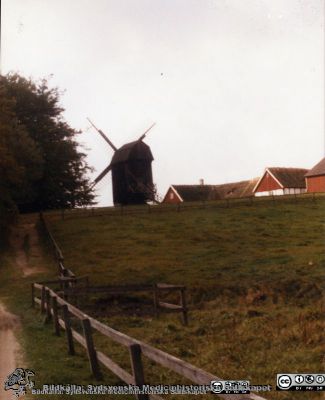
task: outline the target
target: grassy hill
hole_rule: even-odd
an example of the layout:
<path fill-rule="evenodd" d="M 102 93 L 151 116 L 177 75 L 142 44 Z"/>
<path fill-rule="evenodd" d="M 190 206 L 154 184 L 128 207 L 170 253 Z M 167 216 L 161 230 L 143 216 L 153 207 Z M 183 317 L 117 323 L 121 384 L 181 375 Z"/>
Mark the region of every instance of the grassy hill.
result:
<path fill-rule="evenodd" d="M 118 315 L 110 313 L 112 299 L 93 299 L 99 316 L 111 326 L 154 345 L 223 378 L 232 379 L 250 379 L 252 384 L 275 384 L 276 372 L 318 372 L 324 370 L 323 353 L 324 306 L 323 301 L 325 270 L 325 199 L 319 197 L 315 202 L 301 195 L 298 199 L 279 199 L 274 203 L 270 201 L 260 201 L 251 206 L 238 204 L 233 208 L 220 208 L 193 209 L 182 212 L 159 212 L 61 220 L 48 214 L 50 226 L 65 256 L 65 265 L 79 275 L 89 274 L 92 284 L 167 282 L 187 285 L 191 310 L 189 327 L 183 327 L 175 315 L 163 315 L 157 320 L 147 313 Z M 264 394 L 269 399 L 294 399 L 294 394 L 273 392 Z M 166 372 L 155 377 L 159 379 L 176 380 Z M 318 394 L 309 394 L 310 398 L 316 398 Z"/>

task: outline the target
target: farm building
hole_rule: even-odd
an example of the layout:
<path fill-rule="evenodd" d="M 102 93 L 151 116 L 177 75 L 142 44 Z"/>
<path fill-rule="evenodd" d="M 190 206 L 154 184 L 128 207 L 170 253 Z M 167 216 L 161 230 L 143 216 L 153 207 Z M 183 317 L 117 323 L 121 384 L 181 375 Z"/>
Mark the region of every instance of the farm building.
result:
<path fill-rule="evenodd" d="M 256 184 L 253 190 L 255 196 L 283 195 L 290 194 L 297 194 L 306 192 L 305 175 L 308 171 L 307 169 L 295 168 L 266 168 L 263 174 Z"/>
<path fill-rule="evenodd" d="M 324 158 L 310 170 L 307 172 L 305 176 L 306 180 L 306 186 L 307 192 L 325 192 L 325 158 Z"/>
<path fill-rule="evenodd" d="M 168 190 L 163 200 L 163 203 L 175 204 L 185 202 L 204 201 L 221 200 L 219 199 L 248 197 L 253 196 L 253 189 L 258 179 L 258 178 L 252 180 L 216 185 L 207 185 L 203 184 L 195 185 L 171 185 Z"/>

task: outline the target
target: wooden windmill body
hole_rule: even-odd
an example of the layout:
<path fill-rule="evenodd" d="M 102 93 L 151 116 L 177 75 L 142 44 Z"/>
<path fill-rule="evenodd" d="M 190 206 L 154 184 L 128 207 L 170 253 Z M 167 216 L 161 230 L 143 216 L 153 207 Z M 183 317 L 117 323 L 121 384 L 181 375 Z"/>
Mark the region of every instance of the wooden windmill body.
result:
<path fill-rule="evenodd" d="M 126 144 L 117 149 L 102 131 L 96 128 L 93 123 L 89 120 L 95 128 L 112 148 L 114 152 L 111 162 L 95 180 L 94 185 L 104 178 L 108 172 L 112 171 L 113 201 L 115 205 L 145 204 L 150 201 L 155 201 L 155 190 L 153 182 L 152 169 L 152 165 L 153 157 L 149 146 L 143 142 L 145 135 L 154 125 L 154 124 L 137 140 Z"/>

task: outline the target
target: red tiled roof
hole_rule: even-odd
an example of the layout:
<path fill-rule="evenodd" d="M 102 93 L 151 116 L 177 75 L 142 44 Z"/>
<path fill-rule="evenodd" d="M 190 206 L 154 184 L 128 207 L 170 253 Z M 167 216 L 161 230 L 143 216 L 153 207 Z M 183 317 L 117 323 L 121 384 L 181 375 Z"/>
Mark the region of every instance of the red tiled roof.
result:
<path fill-rule="evenodd" d="M 296 168 L 271 167 L 266 169 L 271 172 L 271 173 L 281 184 L 285 188 L 306 188 L 305 182 L 305 178 L 304 180 L 305 174 L 309 171 L 306 169 Z"/>
<path fill-rule="evenodd" d="M 253 189 L 258 179 L 258 178 L 250 180 L 237 182 L 218 185 L 172 185 L 179 195 L 184 201 L 205 201 L 221 199 L 232 198 L 237 198 L 253 196 Z"/>
<path fill-rule="evenodd" d="M 308 177 L 314 176 L 325 175 L 325 156 L 323 159 L 310 170 L 307 172 L 305 176 Z"/>

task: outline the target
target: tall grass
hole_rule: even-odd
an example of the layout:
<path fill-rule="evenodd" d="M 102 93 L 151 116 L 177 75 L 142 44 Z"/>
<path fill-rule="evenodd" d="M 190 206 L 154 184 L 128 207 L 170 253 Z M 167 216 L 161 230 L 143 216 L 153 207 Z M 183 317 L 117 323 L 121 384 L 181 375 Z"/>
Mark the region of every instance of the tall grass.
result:
<path fill-rule="evenodd" d="M 66 266 L 79 275 L 89 274 L 92 284 L 169 282 L 187 285 L 191 310 L 189 328 L 181 326 L 176 316 L 162 315 L 158 321 L 150 315 L 113 315 L 110 311 L 112 307 L 110 301 L 106 302 L 106 319 L 105 314 L 105 301 L 101 317 L 108 324 L 184 359 L 224 378 L 233 379 L 245 378 L 256 384 L 275 384 L 276 372 L 319 372 L 324 370 L 323 360 L 324 344 L 322 333 L 325 327 L 323 303 L 325 268 L 325 201 L 318 198 L 316 202 L 299 198 L 298 202 L 281 201 L 264 203 L 259 202 L 258 206 L 239 205 L 235 208 L 212 208 L 191 210 L 181 213 L 172 212 L 59 220 L 51 217 L 50 224 L 56 238 L 64 253 Z M 294 399 L 296 394 L 271 392 L 265 396 L 270 399 Z M 308 394 L 308 398 L 316 398 L 319 394 Z M 175 379 L 166 373 L 161 378 Z M 105 345 L 103 339 L 98 338 L 100 344 Z"/>

